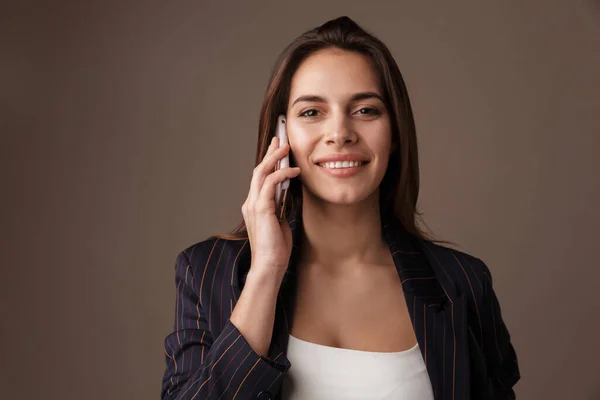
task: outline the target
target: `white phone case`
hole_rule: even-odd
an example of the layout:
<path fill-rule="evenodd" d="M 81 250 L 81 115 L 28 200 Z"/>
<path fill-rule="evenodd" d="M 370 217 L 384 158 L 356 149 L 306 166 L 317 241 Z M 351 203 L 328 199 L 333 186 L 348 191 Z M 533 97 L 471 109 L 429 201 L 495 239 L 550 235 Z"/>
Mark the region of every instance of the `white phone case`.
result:
<path fill-rule="evenodd" d="M 285 200 L 289 186 L 291 180 L 287 179 L 282 182 L 277 184 L 275 198 L 276 209 L 280 220 L 283 218 L 284 211 L 283 204 L 282 204 Z M 286 130 L 286 116 L 282 114 L 278 116 L 276 130 L 276 135 L 279 140 L 279 148 L 288 142 Z M 289 158 L 289 153 L 277 163 L 277 169 L 288 168 L 290 163 Z"/>

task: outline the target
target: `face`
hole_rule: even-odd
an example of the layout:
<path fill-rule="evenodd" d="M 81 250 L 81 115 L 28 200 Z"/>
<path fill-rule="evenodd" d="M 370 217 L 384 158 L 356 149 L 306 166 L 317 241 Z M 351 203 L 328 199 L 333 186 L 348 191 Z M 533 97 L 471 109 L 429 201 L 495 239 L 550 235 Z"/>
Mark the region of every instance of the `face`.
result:
<path fill-rule="evenodd" d="M 328 49 L 314 53 L 301 64 L 292 79 L 290 97 L 287 110 L 287 133 L 295 164 L 301 168 L 300 180 L 303 185 L 303 193 L 329 203 L 342 204 L 356 203 L 378 194 L 378 188 L 387 168 L 391 145 L 391 133 L 390 118 L 385 107 L 379 81 L 367 58 L 359 53 Z M 366 161 L 360 166 L 352 168 L 332 169 L 317 162 L 332 159 L 340 156 L 346 156 Z"/>

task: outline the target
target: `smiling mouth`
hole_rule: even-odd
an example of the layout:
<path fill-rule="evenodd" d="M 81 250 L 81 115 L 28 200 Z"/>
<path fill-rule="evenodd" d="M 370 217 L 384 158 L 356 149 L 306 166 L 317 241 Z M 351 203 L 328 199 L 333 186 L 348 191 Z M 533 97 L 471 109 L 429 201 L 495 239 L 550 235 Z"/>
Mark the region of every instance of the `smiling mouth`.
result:
<path fill-rule="evenodd" d="M 339 161 L 335 162 L 332 162 L 316 163 L 318 166 L 329 169 L 334 170 L 339 169 L 343 169 L 356 168 L 365 165 L 369 163 L 369 161 Z"/>

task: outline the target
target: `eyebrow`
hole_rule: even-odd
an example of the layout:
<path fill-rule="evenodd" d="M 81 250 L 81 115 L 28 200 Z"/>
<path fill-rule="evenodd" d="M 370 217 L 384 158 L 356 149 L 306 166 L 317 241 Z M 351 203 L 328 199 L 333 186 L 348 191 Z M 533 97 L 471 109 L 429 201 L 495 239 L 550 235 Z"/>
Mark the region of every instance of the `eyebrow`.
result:
<path fill-rule="evenodd" d="M 378 99 L 385 104 L 383 98 L 378 94 L 374 92 L 360 92 L 353 95 L 350 99 L 351 102 L 367 99 L 374 98 Z M 326 99 L 323 97 L 315 95 L 304 95 L 299 97 L 292 103 L 292 107 L 299 102 L 314 102 L 325 103 Z"/>

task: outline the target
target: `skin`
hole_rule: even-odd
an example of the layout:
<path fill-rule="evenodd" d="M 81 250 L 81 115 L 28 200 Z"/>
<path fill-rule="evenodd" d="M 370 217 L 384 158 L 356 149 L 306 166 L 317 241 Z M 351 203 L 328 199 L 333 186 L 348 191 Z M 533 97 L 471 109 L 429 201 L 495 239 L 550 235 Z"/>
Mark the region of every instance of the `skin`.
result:
<path fill-rule="evenodd" d="M 382 100 L 375 97 L 351 102 L 352 95 L 365 92 L 375 93 L 383 98 L 377 76 L 365 56 L 354 52 L 328 49 L 313 54 L 302 63 L 292 79 L 290 98 L 287 111 L 287 129 L 289 141 L 296 165 L 302 169 L 299 178 L 303 185 L 303 220 L 305 233 L 302 258 L 308 263 L 319 263 L 334 273 L 361 274 L 359 270 L 350 270 L 380 261 L 380 256 L 385 247 L 380 230 L 379 207 L 379 185 L 385 174 L 391 149 L 391 134 L 390 117 Z M 370 161 L 359 174 L 348 178 L 329 177 L 313 161 L 318 157 L 347 152 L 355 152 L 366 156 Z M 306 101 L 295 102 L 300 96 L 315 95 L 323 97 L 326 102 Z"/>
<path fill-rule="evenodd" d="M 287 113 L 287 129 L 290 146 L 296 165 L 302 169 L 299 178 L 303 186 L 303 244 L 298 266 L 298 289 L 292 327 L 290 333 L 297 338 L 319 344 L 356 350 L 386 352 L 404 351 L 415 346 L 416 339 L 409 316 L 401 283 L 388 246 L 382 237 L 379 210 L 379 187 L 387 168 L 391 147 L 391 130 L 390 119 L 383 102 L 376 97 L 352 101 L 351 97 L 357 93 L 370 92 L 383 97 L 378 79 L 367 58 L 354 52 L 326 49 L 313 54 L 303 62 L 293 77 Z M 359 173 L 349 178 L 330 177 L 315 163 L 315 159 L 332 154 L 358 152 L 371 161 Z M 325 102 L 311 101 L 295 102 L 300 96 L 315 95 L 324 98 Z"/>

